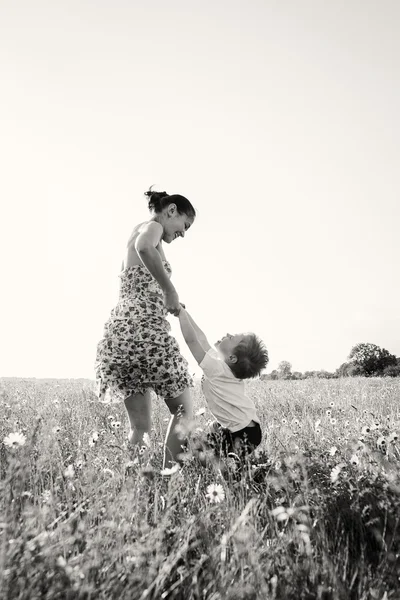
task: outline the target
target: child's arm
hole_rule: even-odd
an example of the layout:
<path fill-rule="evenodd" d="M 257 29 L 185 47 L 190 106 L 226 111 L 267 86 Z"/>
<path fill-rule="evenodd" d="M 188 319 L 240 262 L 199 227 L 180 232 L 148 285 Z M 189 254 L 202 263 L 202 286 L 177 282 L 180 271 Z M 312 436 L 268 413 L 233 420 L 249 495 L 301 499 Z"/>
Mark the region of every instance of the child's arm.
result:
<path fill-rule="evenodd" d="M 199 365 L 203 360 L 206 353 L 210 346 L 207 348 L 203 347 L 203 345 L 198 338 L 195 330 L 192 323 L 193 323 L 185 309 L 181 308 L 179 315 L 179 320 L 182 333 L 185 340 L 192 354 Z M 208 345 L 208 343 L 204 335 L 202 334 L 205 341 Z M 202 333 L 199 329 L 200 333 Z"/>
<path fill-rule="evenodd" d="M 186 311 L 187 317 L 193 328 L 199 342 L 201 344 L 205 351 L 208 351 L 211 347 L 204 333 L 195 322 L 190 314 Z"/>

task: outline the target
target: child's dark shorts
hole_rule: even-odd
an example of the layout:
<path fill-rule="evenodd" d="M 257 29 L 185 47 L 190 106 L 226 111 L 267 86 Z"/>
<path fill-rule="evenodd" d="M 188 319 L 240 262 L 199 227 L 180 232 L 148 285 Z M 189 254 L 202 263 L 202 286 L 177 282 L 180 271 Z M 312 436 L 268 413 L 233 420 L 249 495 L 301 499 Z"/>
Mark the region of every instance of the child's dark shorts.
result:
<path fill-rule="evenodd" d="M 214 431 L 207 435 L 207 445 L 213 449 L 218 456 L 228 456 L 229 453 L 233 453 L 242 458 L 252 453 L 257 446 L 261 443 L 262 437 L 261 426 L 255 421 L 255 426 L 247 427 L 235 432 L 230 431 L 229 429 L 225 428 L 218 424 Z"/>

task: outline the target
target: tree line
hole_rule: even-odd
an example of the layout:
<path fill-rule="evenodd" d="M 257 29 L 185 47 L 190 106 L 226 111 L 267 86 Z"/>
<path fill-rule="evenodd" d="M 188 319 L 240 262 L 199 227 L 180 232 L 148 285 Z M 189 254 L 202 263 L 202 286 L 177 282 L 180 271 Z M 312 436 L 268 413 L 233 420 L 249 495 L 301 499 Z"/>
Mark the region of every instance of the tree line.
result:
<path fill-rule="evenodd" d="M 292 371 L 292 366 L 290 362 L 286 361 L 281 361 L 277 369 L 268 374 L 263 374 L 260 379 L 274 380 L 278 379 L 289 380 L 298 380 L 313 377 L 329 379 L 334 378 L 354 376 L 379 377 L 385 376 L 390 377 L 400 377 L 400 358 L 392 354 L 387 350 L 371 343 L 357 343 L 351 350 L 346 362 L 342 363 L 333 373 L 325 370 L 313 371 L 306 371 L 302 373 L 298 371 Z"/>

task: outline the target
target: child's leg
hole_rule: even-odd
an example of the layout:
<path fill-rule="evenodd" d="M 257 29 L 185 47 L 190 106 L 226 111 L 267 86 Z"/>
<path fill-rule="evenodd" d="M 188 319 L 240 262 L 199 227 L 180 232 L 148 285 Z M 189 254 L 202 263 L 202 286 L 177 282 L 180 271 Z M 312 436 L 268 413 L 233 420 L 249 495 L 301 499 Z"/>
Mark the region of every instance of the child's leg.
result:
<path fill-rule="evenodd" d="M 182 447 L 185 443 L 175 430 L 178 423 L 182 424 L 185 428 L 193 418 L 193 413 L 192 402 L 190 394 L 190 389 L 186 388 L 182 394 L 175 398 L 171 399 L 164 399 L 172 416 L 169 422 L 165 442 L 164 453 L 163 468 L 171 468 L 174 461 L 175 462 L 179 462 L 177 457 L 182 451 Z"/>
<path fill-rule="evenodd" d="M 129 418 L 131 430 L 129 436 L 129 441 L 134 445 L 143 445 L 143 437 L 144 433 L 149 433 L 151 429 L 151 414 L 152 406 L 150 389 L 144 395 L 139 393 L 129 396 L 125 401 L 125 405 Z"/>

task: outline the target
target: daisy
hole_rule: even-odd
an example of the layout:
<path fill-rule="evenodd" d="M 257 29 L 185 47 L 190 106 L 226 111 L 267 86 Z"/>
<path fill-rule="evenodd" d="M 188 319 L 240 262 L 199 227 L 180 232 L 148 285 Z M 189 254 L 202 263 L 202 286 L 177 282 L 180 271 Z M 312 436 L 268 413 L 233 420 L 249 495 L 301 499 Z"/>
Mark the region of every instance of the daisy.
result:
<path fill-rule="evenodd" d="M 99 433 L 96 431 L 90 436 L 89 441 L 89 446 L 92 447 L 95 445 L 99 438 Z"/>
<path fill-rule="evenodd" d="M 20 432 L 13 432 L 4 438 L 3 443 L 7 446 L 11 448 L 17 448 L 24 445 L 26 442 L 26 436 Z"/>
<path fill-rule="evenodd" d="M 377 443 L 377 447 L 384 450 L 386 449 L 387 443 L 384 437 L 382 436 L 378 438 Z"/>
<path fill-rule="evenodd" d="M 73 478 L 75 474 L 75 472 L 72 464 L 69 464 L 67 468 L 64 471 L 64 477 L 69 478 Z"/>
<path fill-rule="evenodd" d="M 210 484 L 207 488 L 207 492 L 206 496 L 209 500 L 210 502 L 214 503 L 218 503 L 222 502 L 225 498 L 225 493 L 223 488 L 222 485 L 218 484 Z"/>

